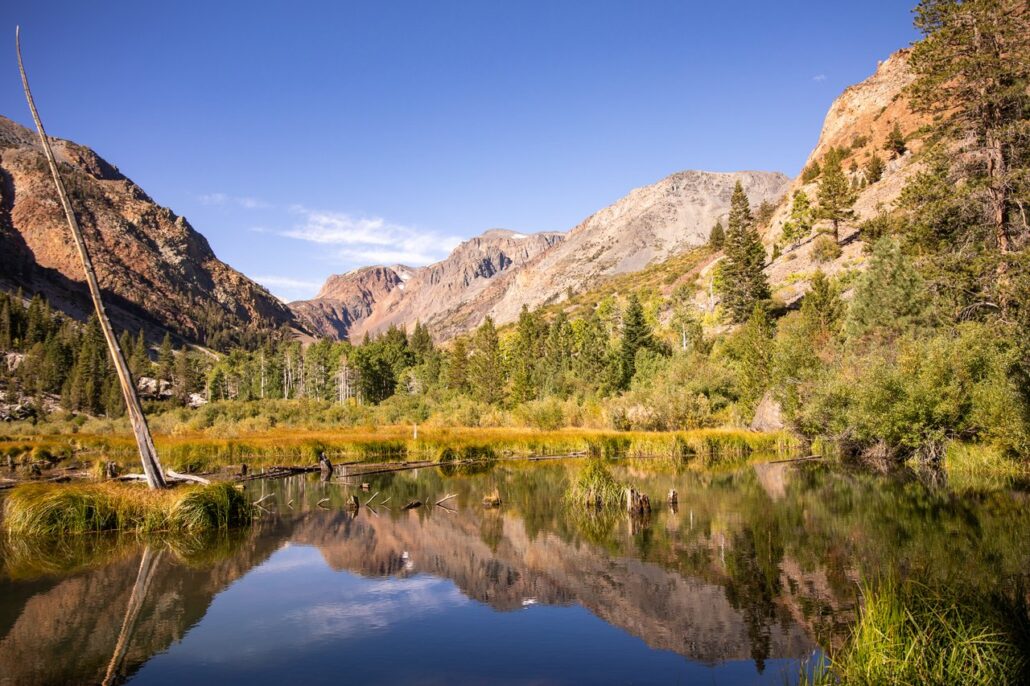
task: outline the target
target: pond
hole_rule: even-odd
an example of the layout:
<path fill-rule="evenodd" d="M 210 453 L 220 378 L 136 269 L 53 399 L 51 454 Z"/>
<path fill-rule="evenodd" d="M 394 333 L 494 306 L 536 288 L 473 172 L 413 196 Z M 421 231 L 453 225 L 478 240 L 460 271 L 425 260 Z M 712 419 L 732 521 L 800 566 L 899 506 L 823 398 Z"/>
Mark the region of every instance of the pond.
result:
<path fill-rule="evenodd" d="M 845 639 L 856 616 L 859 582 L 874 575 L 897 574 L 963 594 L 1013 594 L 1030 582 L 1030 499 L 1020 490 L 962 491 L 910 474 L 881 476 L 819 463 L 746 465 L 731 471 L 698 471 L 668 459 L 610 461 L 614 477 L 649 495 L 656 506 L 648 517 L 571 507 L 563 496 L 584 460 L 508 461 L 367 475 L 338 475 L 328 484 L 314 475 L 248 482 L 247 492 L 267 510 L 251 529 L 200 541 L 98 536 L 50 542 L 7 541 L 0 580 L 0 685 L 111 683 L 155 684 L 408 683 L 554 684 L 655 683 L 787 684 Z M 503 503 L 489 508 L 482 499 L 496 490 Z M 664 503 L 669 489 L 678 490 L 678 506 Z M 355 513 L 345 506 L 354 495 L 362 505 Z M 404 510 L 412 499 L 427 505 Z"/>

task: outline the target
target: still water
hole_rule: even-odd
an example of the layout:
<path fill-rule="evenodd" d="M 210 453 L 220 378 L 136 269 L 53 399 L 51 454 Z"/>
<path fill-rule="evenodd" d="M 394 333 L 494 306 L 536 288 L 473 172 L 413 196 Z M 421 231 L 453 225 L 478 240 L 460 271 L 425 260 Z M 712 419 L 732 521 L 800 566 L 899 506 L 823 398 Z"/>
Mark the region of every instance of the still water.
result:
<path fill-rule="evenodd" d="M 817 464 L 748 466 L 731 472 L 699 472 L 663 459 L 612 462 L 614 476 L 661 501 L 672 487 L 679 492 L 678 508 L 660 504 L 648 518 L 580 511 L 563 503 L 565 488 L 583 462 L 556 462 L 502 462 L 463 470 L 440 468 L 320 480 L 314 475 L 247 483 L 248 493 L 268 510 L 251 530 L 201 541 L 95 537 L 48 543 L 7 542 L 0 565 L 0 684 L 280 684 L 284 683 L 441 684 L 787 684 L 796 682 L 801 669 L 844 640 L 855 615 L 859 580 L 891 572 L 964 593 L 994 593 L 1030 582 L 1030 502 L 1022 490 L 962 491 L 910 475 L 884 477 Z M 354 493 L 373 506 L 350 512 L 344 506 Z M 494 509 L 481 503 L 496 488 L 504 503 Z M 442 504 L 402 510 L 411 499 L 434 503 L 453 493 Z"/>

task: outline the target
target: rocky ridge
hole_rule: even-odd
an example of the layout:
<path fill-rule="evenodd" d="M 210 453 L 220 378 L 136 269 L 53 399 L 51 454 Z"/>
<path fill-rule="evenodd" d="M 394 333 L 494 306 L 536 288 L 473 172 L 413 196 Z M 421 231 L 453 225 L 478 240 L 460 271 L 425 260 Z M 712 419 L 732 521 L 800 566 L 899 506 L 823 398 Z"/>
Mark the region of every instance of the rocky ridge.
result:
<path fill-rule="evenodd" d="M 88 245 L 109 312 L 117 327 L 148 330 L 154 338 L 168 330 L 188 341 L 206 342 L 215 329 L 265 329 L 293 323 L 293 313 L 266 289 L 216 258 L 206 239 L 183 218 L 154 202 L 141 188 L 89 148 L 54 137 L 52 145 Z M 92 311 L 79 258 L 72 243 L 43 153 L 34 132 L 0 115 L 0 288 L 45 294 L 54 307 L 81 319 Z"/>

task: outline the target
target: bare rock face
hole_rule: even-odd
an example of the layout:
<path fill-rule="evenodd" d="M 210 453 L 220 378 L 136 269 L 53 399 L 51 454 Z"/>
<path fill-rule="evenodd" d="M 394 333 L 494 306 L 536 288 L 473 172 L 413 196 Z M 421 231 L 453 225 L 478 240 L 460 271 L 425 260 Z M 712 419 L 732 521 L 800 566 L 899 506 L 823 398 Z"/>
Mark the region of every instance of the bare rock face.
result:
<path fill-rule="evenodd" d="M 330 277 L 313 300 L 290 302 L 291 309 L 306 324 L 308 329 L 318 336 L 336 339 L 346 339 L 354 327 L 372 313 L 376 304 L 386 298 L 389 293 L 405 283 L 401 274 L 410 279 L 410 270 L 398 272 L 398 268 L 373 266 Z"/>
<path fill-rule="evenodd" d="M 453 330 L 453 320 L 479 322 L 486 308 L 478 304 L 493 281 L 521 267 L 560 241 L 564 235 L 557 233 L 521 234 L 501 229 L 492 229 L 459 245 L 446 259 L 425 267 L 414 269 L 398 265 L 393 267 L 370 267 L 330 277 L 314 300 L 291 303 L 294 312 L 316 333 L 334 338 L 358 340 L 367 333 L 381 332 L 393 324 L 407 329 L 419 320 L 438 332 Z"/>
<path fill-rule="evenodd" d="M 900 50 L 879 64 L 874 74 L 863 81 L 846 89 L 833 103 L 827 113 L 818 142 L 806 161 L 806 166 L 816 162 L 822 163 L 830 148 L 846 149 L 842 164 L 851 179 L 859 185 L 864 181 L 864 167 L 875 153 L 886 163 L 881 180 L 859 188 L 854 208 L 857 219 L 841 227 L 841 256 L 826 263 L 819 263 L 812 251 L 817 233 L 794 249 L 788 248 L 766 269 L 776 297 L 789 304 L 798 300 L 807 291 L 809 280 L 803 277 L 819 269 L 830 275 L 862 265 L 865 259 L 858 224 L 894 204 L 908 180 L 919 170 L 912 152 L 921 149 L 922 140 L 909 137 L 907 154 L 895 158 L 883 148 L 889 133 L 897 124 L 905 136 L 909 136 L 929 122 L 928 117 L 912 111 L 905 90 L 914 78 L 909 66 L 909 50 Z M 787 193 L 774 214 L 763 240 L 768 247 L 779 240 L 784 222 L 788 221 L 793 194 L 802 189 L 815 205 L 817 197 L 818 179 L 805 184 L 800 177 L 793 181 Z M 817 225 L 815 230 L 826 229 L 825 225 Z"/>
<path fill-rule="evenodd" d="M 267 329 L 294 321 L 291 311 L 264 288 L 216 258 L 205 238 L 193 229 L 186 219 L 155 203 L 142 189 L 87 147 L 55 138 L 52 144 L 87 243 L 109 311 L 118 327 L 145 329 L 155 334 L 166 329 L 188 340 L 205 343 L 216 328 Z M 92 310 L 79 261 L 42 152 L 34 133 L 6 118 L 0 116 L 0 287 L 43 293 L 56 308 L 81 318 Z"/>

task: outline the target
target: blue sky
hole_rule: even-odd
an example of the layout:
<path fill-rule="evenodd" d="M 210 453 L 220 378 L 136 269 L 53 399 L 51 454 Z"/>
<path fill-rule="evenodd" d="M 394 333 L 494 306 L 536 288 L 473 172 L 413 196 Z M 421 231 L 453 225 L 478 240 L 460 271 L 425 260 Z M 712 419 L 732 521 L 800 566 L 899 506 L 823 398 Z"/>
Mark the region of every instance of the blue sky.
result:
<path fill-rule="evenodd" d="M 634 189 L 677 171 L 759 169 L 796 174 L 817 138 L 826 109 L 841 89 L 870 75 L 878 61 L 914 40 L 910 1 L 831 2 L 454 1 L 390 2 L 64 2 L 7 0 L 0 9 L 0 30 L 9 33 L 0 54 L 0 114 L 30 124 L 17 75 L 13 44 L 14 24 L 22 24 L 24 53 L 40 111 L 50 134 L 88 144 L 207 237 L 218 256 L 288 300 L 312 296 L 326 276 L 371 262 L 422 264 L 442 257 L 457 241 L 496 226 L 520 231 L 565 230 Z"/>

